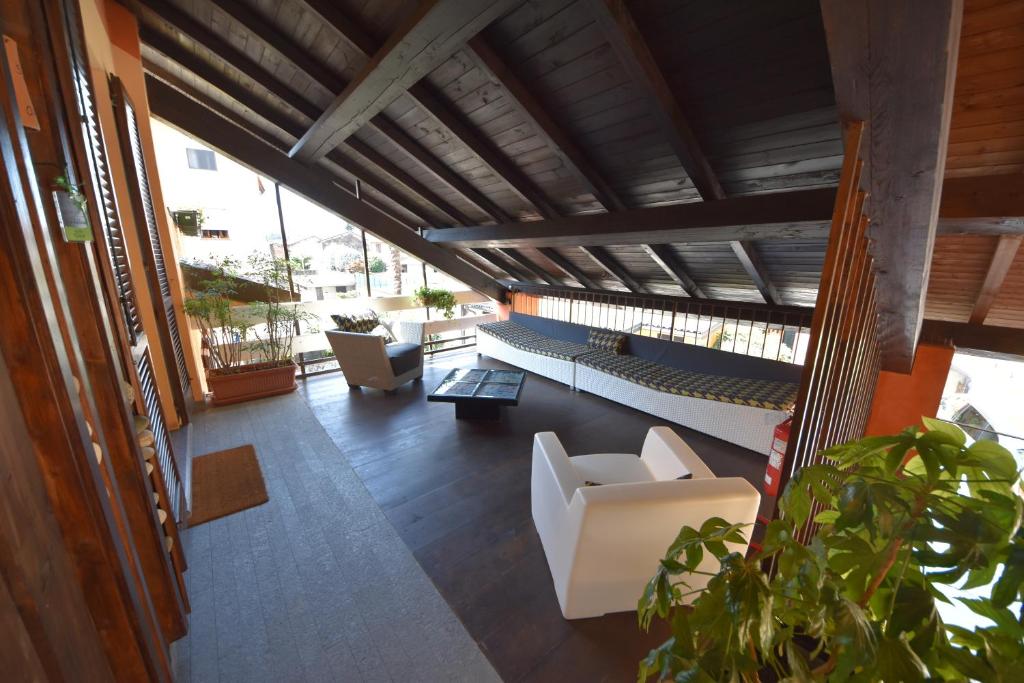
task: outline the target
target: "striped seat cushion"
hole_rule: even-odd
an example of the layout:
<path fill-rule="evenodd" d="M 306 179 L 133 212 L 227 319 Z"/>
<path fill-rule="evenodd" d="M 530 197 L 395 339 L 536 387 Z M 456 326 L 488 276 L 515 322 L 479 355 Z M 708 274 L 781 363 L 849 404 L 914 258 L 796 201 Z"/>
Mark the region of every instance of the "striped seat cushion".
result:
<path fill-rule="evenodd" d="M 558 359 L 570 361 L 583 354 L 593 351 L 593 349 L 578 343 L 547 337 L 514 322 L 510 321 L 500 321 L 491 323 L 485 323 L 478 325 L 478 329 L 516 348 Z"/>
<path fill-rule="evenodd" d="M 662 365 L 630 355 L 622 355 L 607 351 L 594 351 L 576 359 L 578 363 L 655 390 L 678 395 L 775 410 L 788 410 L 796 399 L 799 384 L 781 381 L 773 381 L 693 372 Z"/>

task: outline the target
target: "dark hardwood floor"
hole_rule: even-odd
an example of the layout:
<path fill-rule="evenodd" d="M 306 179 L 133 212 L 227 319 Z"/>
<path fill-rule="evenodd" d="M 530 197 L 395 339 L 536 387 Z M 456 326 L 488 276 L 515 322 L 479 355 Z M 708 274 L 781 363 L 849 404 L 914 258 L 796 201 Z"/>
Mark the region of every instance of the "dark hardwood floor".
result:
<path fill-rule="evenodd" d="M 519 407 L 507 409 L 500 422 L 455 422 L 453 405 L 426 402 L 425 396 L 452 366 L 507 367 L 501 363 L 469 353 L 428 362 L 423 382 L 405 385 L 393 396 L 372 390 L 350 392 L 341 374 L 311 379 L 299 387 L 318 418 L 446 600 L 505 681 L 635 681 L 637 661 L 667 636 L 662 629 L 645 635 L 637 627 L 635 613 L 615 614 L 596 619 L 565 621 L 560 614 L 545 558 L 531 519 L 529 487 L 533 433 L 555 430 L 571 455 L 600 452 L 638 452 L 648 428 L 664 421 L 589 394 L 571 392 L 566 386 L 529 374 Z M 746 476 L 760 488 L 766 457 L 681 427 L 675 428 L 718 476 Z"/>

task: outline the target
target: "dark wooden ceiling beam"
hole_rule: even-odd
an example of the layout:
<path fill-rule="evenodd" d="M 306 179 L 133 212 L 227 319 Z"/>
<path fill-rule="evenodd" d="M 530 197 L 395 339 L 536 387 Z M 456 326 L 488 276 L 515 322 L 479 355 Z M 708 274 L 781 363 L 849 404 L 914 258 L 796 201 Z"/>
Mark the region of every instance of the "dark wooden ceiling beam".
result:
<path fill-rule="evenodd" d="M 537 250 L 556 266 L 579 283 L 584 287 L 593 290 L 600 289 L 599 286 L 571 261 L 565 257 L 553 248 L 547 247 L 541 247 Z"/>
<path fill-rule="evenodd" d="M 408 88 L 408 94 L 425 111 L 443 126 L 525 201 L 531 204 L 542 217 L 550 218 L 562 215 L 536 184 L 492 142 L 474 128 L 461 113 L 445 102 L 434 90 L 425 79 Z M 383 43 L 358 26 L 346 13 L 330 0 L 301 0 L 304 4 L 317 14 L 354 48 L 368 58 L 372 57 Z"/>
<path fill-rule="evenodd" d="M 554 286 L 564 286 L 562 282 L 542 268 L 537 265 L 524 254 L 518 250 L 509 248 L 496 250 L 506 258 L 514 262 L 536 277 Z"/>
<path fill-rule="evenodd" d="M 756 246 L 749 241 L 731 241 L 730 246 L 745 271 L 754 283 L 766 304 L 781 304 L 781 299 L 776 289 L 768 277 L 766 267 L 756 250 Z"/>
<path fill-rule="evenodd" d="M 470 218 L 459 209 L 414 178 L 410 173 L 365 142 L 353 137 L 343 143 L 341 147 L 355 152 L 389 176 L 393 181 L 422 198 L 455 222 L 463 224 L 470 222 Z M 335 150 L 328 155 L 329 160 L 339 151 Z"/>
<path fill-rule="evenodd" d="M 827 237 L 835 196 L 834 188 L 809 190 L 731 198 L 712 202 L 697 202 L 608 213 L 566 217 L 540 221 L 426 231 L 425 236 L 432 241 L 477 247 L 564 246 L 590 246 L 684 242 L 727 242 L 731 240 L 792 239 L 820 239 Z"/>
<path fill-rule="evenodd" d="M 143 25 L 140 29 L 140 37 L 144 43 L 190 72 L 198 78 L 212 85 L 275 126 L 296 138 L 302 135 L 305 128 L 278 108 L 270 104 L 188 50 L 176 41 L 150 27 Z M 377 173 L 356 170 L 356 165 L 335 149 L 327 158 L 352 173 L 360 173 L 359 177 L 364 183 L 386 195 L 409 213 L 419 216 L 421 212 L 409 208 L 407 200 L 392 190 L 392 185 L 397 184 L 420 198 L 443 216 L 440 220 L 435 216 L 426 221 L 434 225 L 471 222 L 470 218 L 414 178 L 408 173 L 379 153 L 371 149 L 367 154 L 360 154 L 392 180 L 383 181 Z M 311 106 L 314 112 L 310 119 L 315 119 L 317 108 L 293 93 L 291 102 L 303 112 Z M 234 67 L 240 66 L 229 52 L 221 55 L 219 46 L 210 50 Z M 356 151 L 369 149 L 368 145 L 353 139 L 346 142 L 349 148 Z M 273 77 L 265 72 L 266 83 L 273 83 Z M 197 99 L 205 101 L 205 97 L 197 94 Z"/>
<path fill-rule="evenodd" d="M 706 298 L 706 296 L 689 274 L 684 266 L 668 244 L 643 244 L 642 248 L 650 257 L 689 297 L 698 298 Z"/>
<path fill-rule="evenodd" d="M 492 251 L 487 249 L 470 249 L 469 251 L 478 257 L 490 264 L 497 269 L 510 275 L 513 279 L 528 282 L 532 279 L 531 275 L 520 269 L 517 264 L 508 259 L 496 251 Z"/>
<path fill-rule="evenodd" d="M 239 0 L 208 0 L 234 19 L 260 40 L 264 45 L 277 52 L 312 79 L 316 85 L 335 95 L 343 90 L 346 84 L 345 80 L 322 63 L 312 57 L 300 46 L 293 41 L 290 37 L 252 8 Z"/>
<path fill-rule="evenodd" d="M 841 121 L 865 121 L 862 187 L 871 197 L 866 212 L 871 218 L 870 236 L 876 269 L 882 368 L 890 371 L 911 372 L 922 321 L 932 251 L 937 230 L 938 207 L 944 174 L 963 6 L 961 0 L 909 0 L 903 3 L 886 0 L 820 0 L 837 107 Z"/>
<path fill-rule="evenodd" d="M 460 194 L 498 222 L 506 222 L 511 220 L 509 214 L 474 186 L 423 147 L 404 130 L 385 116 L 375 116 L 372 123 L 404 152 L 416 160 L 442 182 Z"/>
<path fill-rule="evenodd" d="M 276 181 L 324 208 L 361 227 L 368 232 L 459 280 L 490 297 L 504 301 L 506 291 L 501 285 L 467 264 L 450 251 L 431 244 L 391 216 L 374 208 L 331 180 L 322 168 L 312 168 L 293 159 L 208 110 L 204 106 L 153 77 L 148 75 L 146 82 L 151 112 L 155 115 L 257 172 Z"/>
<path fill-rule="evenodd" d="M 983 325 L 1008 274 L 1017 254 L 1024 237 L 1020 236 L 1004 236 L 999 237 L 984 281 L 969 319 L 969 323 L 973 325 Z"/>
<path fill-rule="evenodd" d="M 147 45 L 248 108 L 262 118 L 297 139 L 306 129 L 280 109 L 230 78 L 176 41 L 151 27 L 140 25 L 139 38 Z M 457 210 L 408 173 L 389 162 L 381 164 L 386 158 L 378 153 L 370 162 L 391 178 L 391 183 L 385 182 L 377 174 L 360 176 L 361 180 L 385 194 L 405 210 L 415 215 L 422 213 L 408 208 L 408 201 L 397 197 L 389 187 L 392 182 L 407 188 L 444 217 L 431 217 L 430 223 L 436 225 L 471 222 L 468 216 Z M 204 46 L 235 68 L 266 87 L 276 96 L 282 97 L 281 88 L 288 90 L 288 86 L 277 81 L 254 62 L 247 66 L 249 59 L 218 39 L 203 36 L 211 41 Z M 164 4 L 155 0 L 142 0 L 160 8 L 161 16 L 183 33 L 182 26 L 192 31 L 206 31 L 199 24 L 176 9 L 167 9 Z M 287 100 L 310 120 L 315 120 L 318 110 L 315 104 L 289 90 Z M 352 168 L 353 164 L 335 152 L 329 158 L 339 166 Z"/>
<path fill-rule="evenodd" d="M 611 211 L 624 210 L 626 206 L 617 193 L 606 180 L 586 153 L 554 120 L 529 86 L 521 80 L 506 63 L 482 37 L 476 36 L 467 43 L 481 65 L 493 76 L 496 84 L 500 85 L 507 91 L 515 105 L 551 150 L 606 210 Z"/>
<path fill-rule="evenodd" d="M 313 120 L 319 115 L 320 109 L 312 102 L 294 92 L 288 84 L 267 71 L 257 62 L 182 10 L 164 0 L 137 0 L 144 6 L 179 32 L 205 48 L 236 70 L 254 81 L 281 100 Z M 140 21 L 140 39 L 166 55 L 166 50 L 172 50 L 177 57 L 171 58 L 190 70 L 195 71 L 191 65 L 195 63 L 209 67 L 206 62 L 166 35 Z"/>
<path fill-rule="evenodd" d="M 1015 328 L 934 320 L 925 320 L 922 327 L 921 342 L 939 345 L 955 346 L 956 348 L 971 351 L 979 351 L 1016 361 L 1024 357 L 1024 330 Z"/>
<path fill-rule="evenodd" d="M 478 132 L 465 118 L 462 114 L 443 102 L 425 80 L 410 87 L 408 93 L 423 109 L 443 126 L 489 168 L 522 199 L 532 205 L 540 215 L 546 218 L 553 218 L 562 214 L 550 201 L 539 186 L 535 183 L 502 151 L 485 136 Z"/>
<path fill-rule="evenodd" d="M 319 86 L 333 95 L 343 92 L 349 84 L 346 80 L 309 55 L 304 48 L 255 11 L 238 0 L 210 0 L 231 16 L 268 49 L 277 51 L 297 69 L 305 74 Z M 493 219 L 500 222 L 512 219 L 501 207 L 435 156 L 404 130 L 381 113 L 367 120 L 367 124 L 378 131 L 386 138 L 419 163 L 437 179 L 457 192 Z M 396 174 L 373 161 L 407 188 L 411 185 L 406 181 L 411 177 L 408 173 Z M 457 222 L 467 223 L 472 221 L 461 212 L 453 213 L 450 204 L 446 202 L 445 213 L 454 218 L 458 214 Z M 323 114 L 318 108 L 311 118 L 315 120 Z M 426 189 L 419 183 L 414 183 L 418 188 Z M 417 188 L 416 193 L 423 197 L 421 190 Z M 349 138 L 347 142 L 354 142 L 355 138 Z"/>
<path fill-rule="evenodd" d="M 610 255 L 603 247 L 597 246 L 590 247 L 580 246 L 580 250 L 592 260 L 610 276 L 621 284 L 629 291 L 636 294 L 646 293 L 646 288 L 641 285 L 627 272 L 623 266 Z"/>
<path fill-rule="evenodd" d="M 326 155 L 404 93 L 407 89 L 448 58 L 470 38 L 514 6 L 518 0 L 495 0 L 486 4 L 471 0 L 424 0 L 374 55 L 368 64 L 336 98 L 327 109 L 292 149 L 291 156 L 306 161 L 314 161 Z"/>
<path fill-rule="evenodd" d="M 633 82 L 639 84 L 649 103 L 649 107 L 677 157 L 699 193 L 706 200 L 724 199 L 725 193 L 692 128 L 680 104 L 647 45 L 626 5 L 625 0 L 590 0 L 598 23 L 622 65 Z"/>

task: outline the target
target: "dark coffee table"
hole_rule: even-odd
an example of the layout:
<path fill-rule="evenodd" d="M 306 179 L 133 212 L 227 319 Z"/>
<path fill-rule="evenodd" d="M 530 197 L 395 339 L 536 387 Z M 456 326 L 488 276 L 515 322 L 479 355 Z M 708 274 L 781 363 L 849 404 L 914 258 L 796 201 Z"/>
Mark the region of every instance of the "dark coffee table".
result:
<path fill-rule="evenodd" d="M 494 420 L 499 419 L 501 406 L 517 406 L 527 373 L 520 371 L 472 368 L 452 370 L 431 394 L 427 396 L 427 401 L 455 403 L 455 419 L 481 419 Z"/>

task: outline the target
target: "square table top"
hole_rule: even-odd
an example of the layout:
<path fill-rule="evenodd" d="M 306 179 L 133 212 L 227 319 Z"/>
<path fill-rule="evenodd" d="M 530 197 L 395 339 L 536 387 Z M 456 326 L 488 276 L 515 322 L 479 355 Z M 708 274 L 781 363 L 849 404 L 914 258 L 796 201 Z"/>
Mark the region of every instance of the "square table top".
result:
<path fill-rule="evenodd" d="M 526 373 L 522 371 L 476 368 L 453 369 L 427 397 L 427 401 L 447 402 L 470 401 L 491 402 L 506 405 L 517 405 L 525 379 Z"/>

